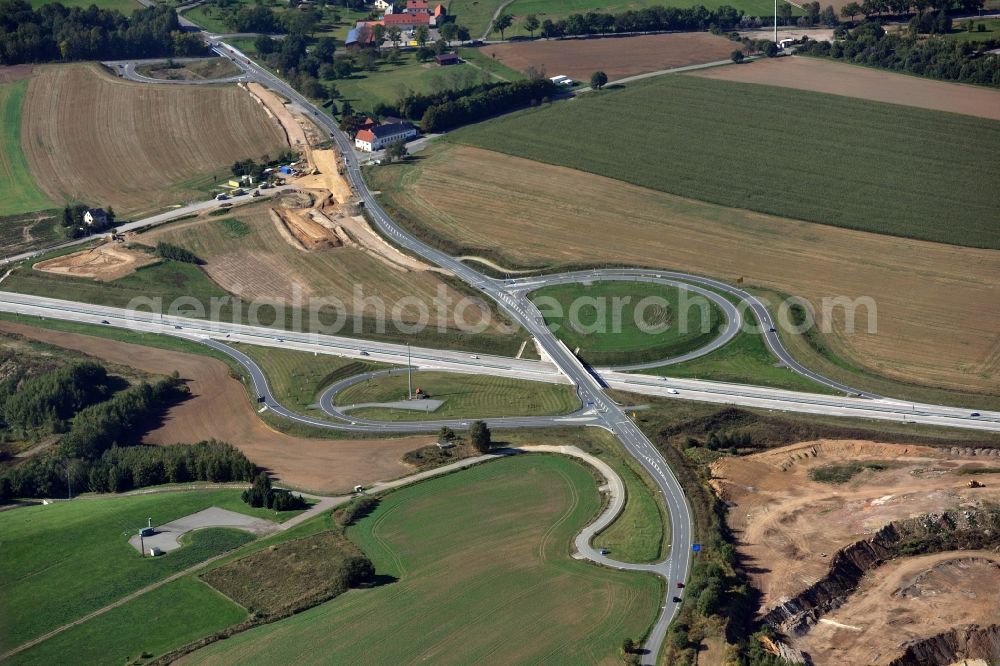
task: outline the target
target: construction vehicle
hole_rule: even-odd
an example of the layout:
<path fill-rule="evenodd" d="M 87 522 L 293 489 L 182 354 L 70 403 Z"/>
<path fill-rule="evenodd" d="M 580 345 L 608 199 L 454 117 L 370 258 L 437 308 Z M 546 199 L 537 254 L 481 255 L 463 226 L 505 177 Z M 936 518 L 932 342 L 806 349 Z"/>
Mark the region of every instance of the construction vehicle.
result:
<path fill-rule="evenodd" d="M 969 489 L 970 488 L 982 488 L 986 485 L 976 480 L 971 480 L 968 484 Z"/>

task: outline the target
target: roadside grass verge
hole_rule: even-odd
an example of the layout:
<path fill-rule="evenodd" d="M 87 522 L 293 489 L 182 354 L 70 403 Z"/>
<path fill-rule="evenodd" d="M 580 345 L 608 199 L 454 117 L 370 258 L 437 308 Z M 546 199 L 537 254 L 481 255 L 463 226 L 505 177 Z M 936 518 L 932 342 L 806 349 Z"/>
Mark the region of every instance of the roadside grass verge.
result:
<path fill-rule="evenodd" d="M 27 162 L 21 143 L 22 109 L 28 82 L 24 80 L 0 84 L 0 175 L 4 184 L 0 191 L 0 215 L 8 216 L 40 210 L 53 208 L 54 204 L 38 187 Z"/>
<path fill-rule="evenodd" d="M 567 385 L 511 379 L 497 376 L 439 372 L 420 372 L 414 374 L 412 379 L 413 391 L 420 387 L 429 398 L 445 401 L 436 411 L 425 412 L 372 406 L 348 411 L 347 415 L 391 421 L 454 418 L 491 418 L 507 416 L 532 416 L 555 415 L 569 413 L 580 407 L 574 388 Z M 346 406 L 365 403 L 381 403 L 405 400 L 407 396 L 407 376 L 404 369 L 397 374 L 382 376 L 350 386 L 333 398 L 337 406 Z"/>
<path fill-rule="evenodd" d="M 545 318 L 547 326 L 572 350 L 580 348 L 579 355 L 592 365 L 611 365 L 667 359 L 702 347 L 718 336 L 724 317 L 718 307 L 702 296 L 674 288 L 636 282 L 608 281 L 583 284 L 556 285 L 536 290 L 530 296 Z"/>
<path fill-rule="evenodd" d="M 193 653 L 187 658 L 194 663 L 269 662 L 303 658 L 320 653 L 329 661 L 340 663 L 367 661 L 393 663 L 411 660 L 416 653 L 462 662 L 481 661 L 501 649 L 506 658 L 518 661 L 546 660 L 555 649 L 568 662 L 593 663 L 616 658 L 623 636 L 642 637 L 655 618 L 663 585 L 656 577 L 612 571 L 574 560 L 568 555 L 573 536 L 602 506 L 590 471 L 562 456 L 517 456 L 430 480 L 387 494 L 374 512 L 346 533 L 374 562 L 377 574 L 397 580 L 368 590 L 353 590 L 332 601 L 280 621 L 251 630 Z M 509 641 L 516 630 L 519 641 Z"/>
<path fill-rule="evenodd" d="M 253 539 L 252 535 L 243 531 L 208 529 L 189 533 L 185 547 L 157 558 L 142 558 L 127 541 L 151 517 L 155 526 L 213 506 L 273 519 L 274 511 L 251 509 L 240 500 L 240 490 L 234 489 L 78 499 L 72 502 L 24 507 L 0 513 L 0 531 L 4 536 L 0 586 L 3 590 L 0 613 L 5 619 L 6 629 L 0 637 L 0 649 L 7 650 L 112 602 L 136 590 L 215 555 L 231 550 Z"/>
<path fill-rule="evenodd" d="M 990 224 L 1000 203 L 1000 195 L 979 165 L 988 163 L 1000 147 L 1000 124 L 978 118 L 777 87 L 717 81 L 685 76 L 662 76 L 564 103 L 523 111 L 449 133 L 448 140 L 608 176 L 634 184 L 712 203 L 841 227 L 980 248 L 1000 249 L 1000 227 Z M 775 109 L 794 109 L 799 122 L 774 123 Z M 836 196 L 829 184 L 852 191 L 851 197 Z M 593 136 L 615 137 L 615 141 L 592 141 Z"/>

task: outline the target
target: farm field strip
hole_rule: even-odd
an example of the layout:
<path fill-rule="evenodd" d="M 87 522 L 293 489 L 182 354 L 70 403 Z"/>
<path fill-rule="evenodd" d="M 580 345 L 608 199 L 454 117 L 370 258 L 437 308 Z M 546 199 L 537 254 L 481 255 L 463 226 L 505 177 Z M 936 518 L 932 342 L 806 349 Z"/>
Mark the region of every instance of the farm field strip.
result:
<path fill-rule="evenodd" d="M 563 103 L 520 112 L 450 133 L 447 140 L 600 174 L 653 189 L 717 204 L 834 226 L 975 247 L 1000 249 L 1000 227 L 990 223 L 1000 205 L 1000 194 L 983 164 L 990 164 L 1000 147 L 1000 122 L 785 88 L 709 80 L 691 76 L 662 76 Z M 793 123 L 776 122 L 776 109 L 796 109 Z M 591 136 L 614 137 L 614 141 L 588 141 Z"/>
<path fill-rule="evenodd" d="M 763 59 L 737 67 L 719 67 L 700 71 L 690 75 L 707 79 L 776 86 L 955 113 L 1000 121 L 1000 90 L 983 87 L 935 80 L 814 57 L 798 56 L 782 58 Z"/>
<path fill-rule="evenodd" d="M 54 207 L 54 204 L 39 188 L 35 181 L 22 148 L 22 113 L 28 81 L 20 80 L 0 84 L 0 156 L 0 179 L 4 184 L 0 192 L 0 216 L 10 216 Z"/>

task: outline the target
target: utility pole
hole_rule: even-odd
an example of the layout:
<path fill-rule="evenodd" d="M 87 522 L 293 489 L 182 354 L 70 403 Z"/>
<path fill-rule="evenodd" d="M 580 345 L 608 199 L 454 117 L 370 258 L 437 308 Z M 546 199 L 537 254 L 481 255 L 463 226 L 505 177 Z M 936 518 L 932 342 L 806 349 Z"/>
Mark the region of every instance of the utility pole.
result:
<path fill-rule="evenodd" d="M 777 0 L 775 0 L 774 5 L 774 42 L 776 46 L 778 42 L 777 31 Z"/>
<path fill-rule="evenodd" d="M 412 371 L 410 349 L 409 343 L 407 343 L 407 365 L 408 387 L 408 399 L 412 399 Z"/>

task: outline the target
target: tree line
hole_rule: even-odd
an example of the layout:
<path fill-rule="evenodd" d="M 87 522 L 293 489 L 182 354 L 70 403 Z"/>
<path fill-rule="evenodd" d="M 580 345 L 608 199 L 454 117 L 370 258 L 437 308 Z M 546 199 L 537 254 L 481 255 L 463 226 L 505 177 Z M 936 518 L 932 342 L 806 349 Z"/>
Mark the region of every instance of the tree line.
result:
<path fill-rule="evenodd" d="M 500 84 L 492 88 L 428 107 L 422 117 L 421 130 L 426 133 L 446 131 L 462 125 L 479 121 L 503 113 L 547 101 L 556 90 L 556 86 L 549 79 L 534 79 Z"/>
<path fill-rule="evenodd" d="M 283 511 L 303 509 L 308 506 L 301 496 L 294 495 L 287 490 L 273 488 L 269 477 L 266 472 L 261 471 L 254 476 L 252 486 L 242 493 L 242 500 L 251 507 L 260 508 L 267 508 L 277 511 Z"/>
<path fill-rule="evenodd" d="M 0 384 L 0 416 L 3 426 L 25 437 L 65 432 L 69 421 L 77 412 L 91 405 L 105 400 L 111 394 L 111 381 L 104 367 L 94 362 L 85 362 L 57 369 L 23 380 L 17 375 Z"/>
<path fill-rule="evenodd" d="M 577 13 L 556 21 L 545 19 L 540 26 L 541 37 L 554 38 L 568 36 L 641 32 L 678 31 L 699 31 L 711 29 L 727 31 L 736 27 L 743 16 L 743 11 L 727 5 L 723 5 L 713 10 L 702 5 L 686 8 L 668 7 L 658 5 L 636 10 L 629 10 L 615 14 L 592 11 L 584 14 Z"/>
<path fill-rule="evenodd" d="M 239 450 L 227 443 L 209 440 L 190 445 L 180 444 L 165 446 L 115 446 L 103 452 L 100 457 L 92 460 L 79 458 L 67 459 L 51 454 L 32 458 L 0 475 L 0 502 L 16 497 L 54 497 L 87 491 L 100 493 L 123 492 L 137 488 L 168 483 L 203 481 L 219 483 L 251 480 L 258 469 Z"/>
<path fill-rule="evenodd" d="M 182 247 L 161 241 L 158 241 L 155 247 L 155 253 L 162 258 L 190 264 L 199 265 L 206 263 L 192 252 Z"/>
<path fill-rule="evenodd" d="M 842 39 L 831 42 L 809 42 L 800 48 L 798 52 L 815 56 L 826 57 L 944 80 L 1000 87 L 1000 59 L 986 55 L 985 51 L 997 48 L 1000 42 L 993 40 L 976 43 L 947 40 L 935 37 L 919 38 L 919 31 L 923 23 L 918 20 L 907 35 L 888 34 L 876 23 L 864 23 L 843 35 Z M 939 21 L 935 18 L 928 23 L 936 29 Z"/>
<path fill-rule="evenodd" d="M 59 3 L 48 3 L 34 10 L 26 0 L 0 0 L 0 63 L 9 65 L 21 63 L 204 55 L 208 52 L 201 37 L 195 33 L 183 32 L 174 9 L 166 5 L 137 9 L 130 18 L 115 10 L 101 9 L 94 5 L 85 8 L 65 6 Z"/>

